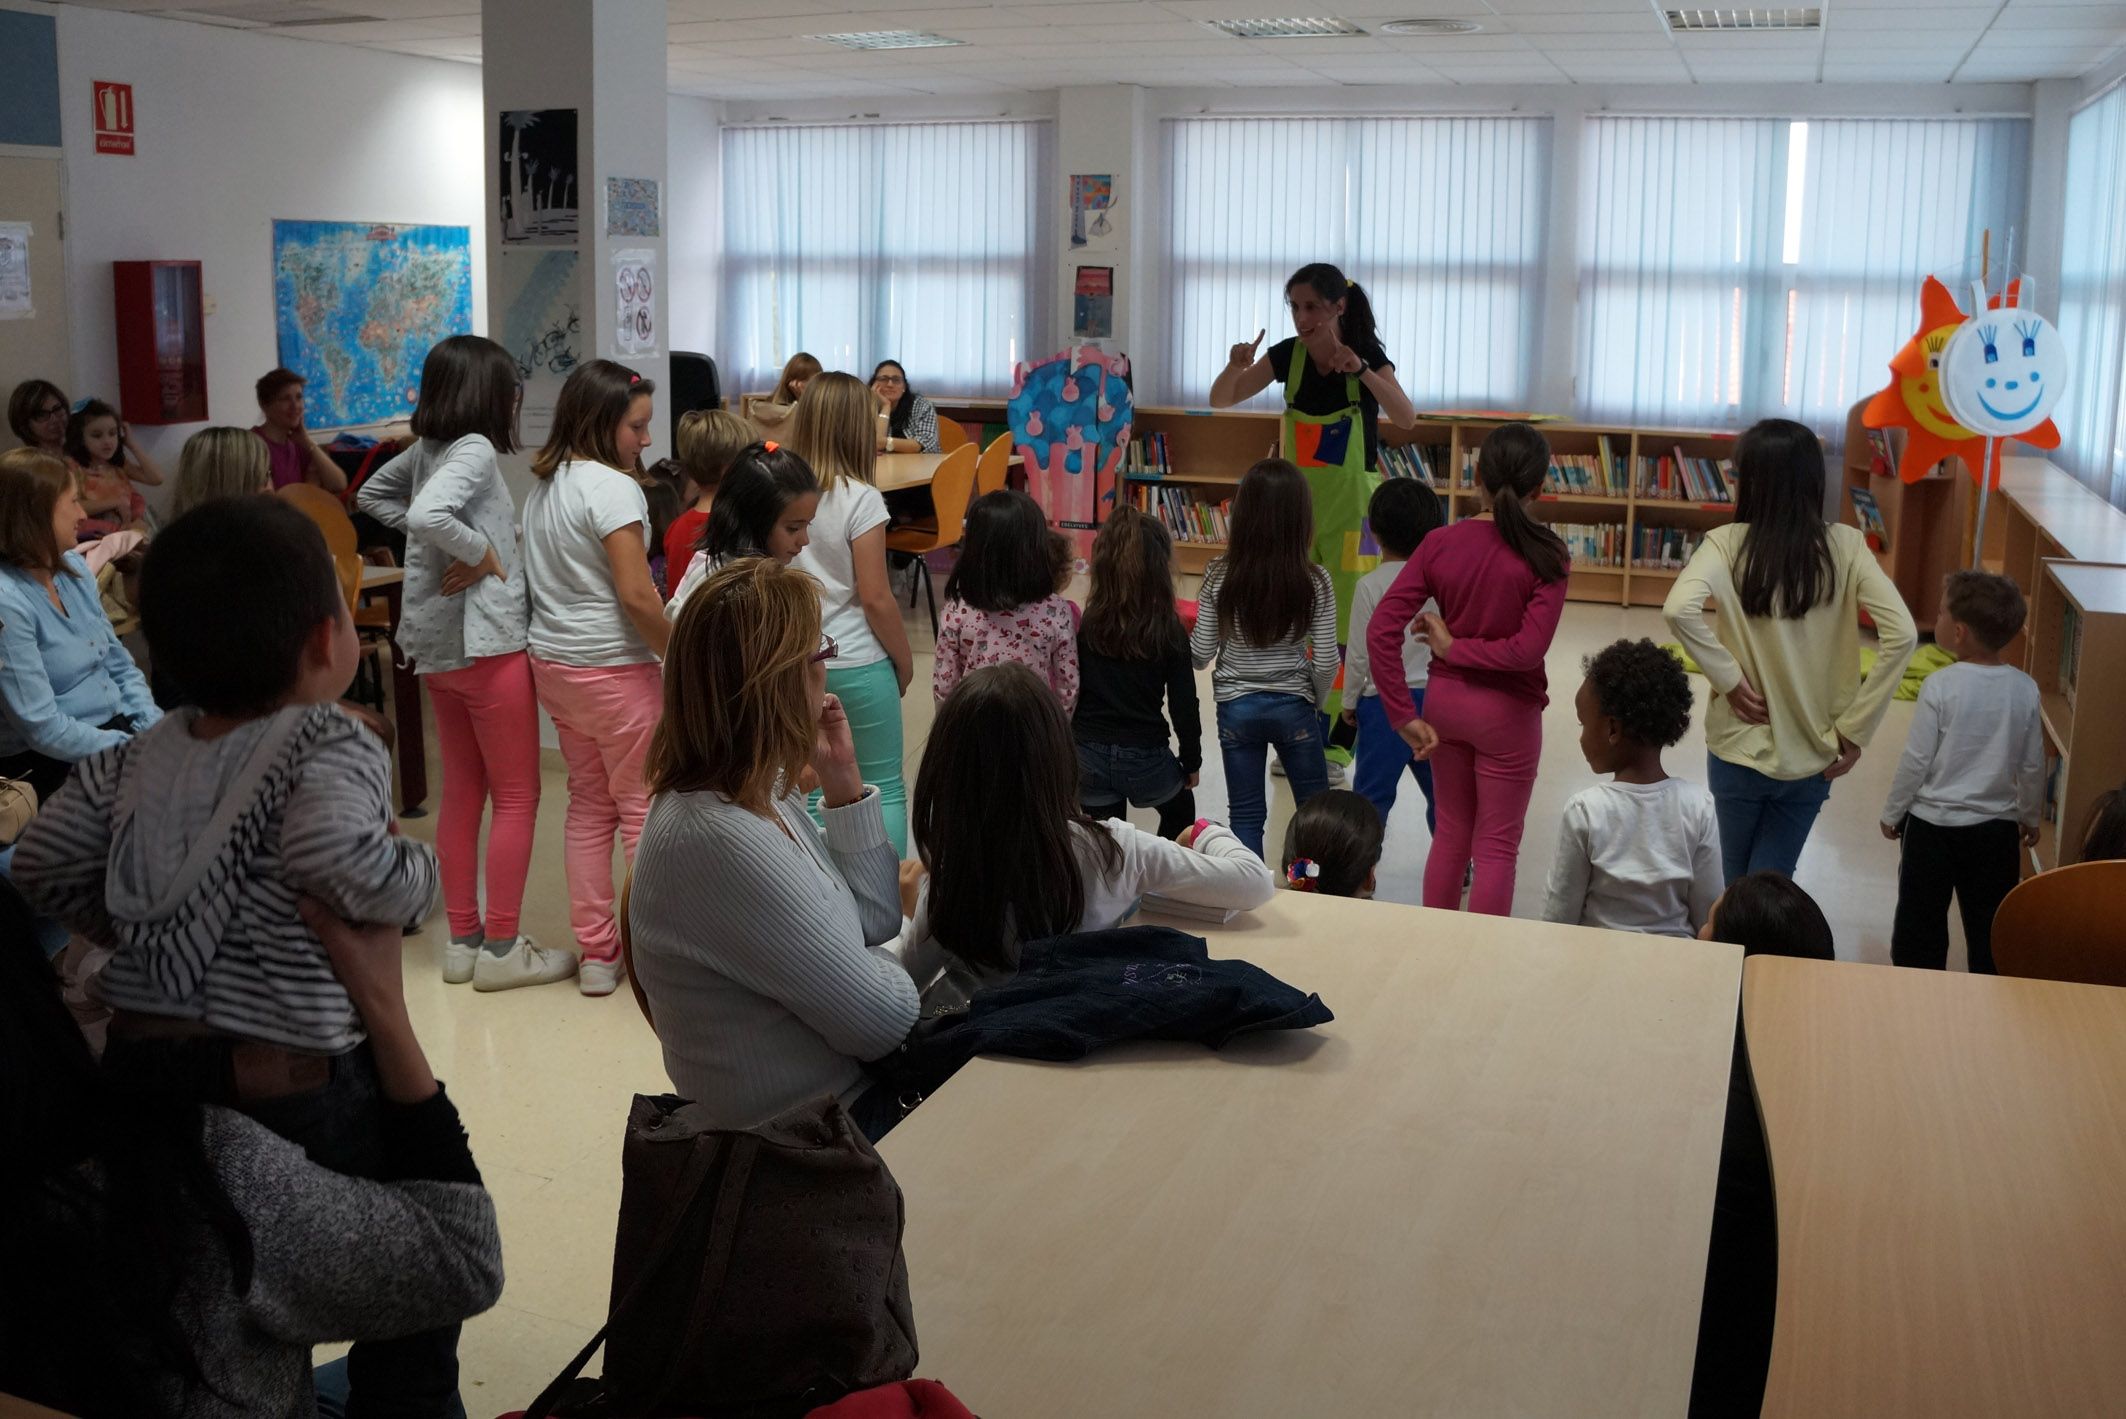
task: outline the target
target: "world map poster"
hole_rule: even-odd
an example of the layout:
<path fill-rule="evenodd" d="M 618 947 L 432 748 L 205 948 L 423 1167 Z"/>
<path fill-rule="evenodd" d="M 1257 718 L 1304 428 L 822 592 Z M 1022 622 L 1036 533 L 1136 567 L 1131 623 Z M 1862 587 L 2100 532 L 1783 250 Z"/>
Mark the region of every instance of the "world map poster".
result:
<path fill-rule="evenodd" d="M 442 339 L 472 330 L 470 241 L 468 227 L 278 220 L 273 223 L 275 310 L 280 363 L 307 378 L 307 423 L 316 428 L 385 422 L 404 417 L 412 407 L 423 362 L 430 348 Z"/>

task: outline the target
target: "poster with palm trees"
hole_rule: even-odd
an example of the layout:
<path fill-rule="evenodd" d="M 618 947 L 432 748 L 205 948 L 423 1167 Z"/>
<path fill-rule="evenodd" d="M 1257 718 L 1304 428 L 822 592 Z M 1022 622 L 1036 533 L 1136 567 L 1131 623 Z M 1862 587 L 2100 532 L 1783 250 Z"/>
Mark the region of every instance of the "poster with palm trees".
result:
<path fill-rule="evenodd" d="M 504 245 L 576 246 L 579 231 L 578 112 L 574 109 L 506 110 L 500 113 L 499 219 Z"/>

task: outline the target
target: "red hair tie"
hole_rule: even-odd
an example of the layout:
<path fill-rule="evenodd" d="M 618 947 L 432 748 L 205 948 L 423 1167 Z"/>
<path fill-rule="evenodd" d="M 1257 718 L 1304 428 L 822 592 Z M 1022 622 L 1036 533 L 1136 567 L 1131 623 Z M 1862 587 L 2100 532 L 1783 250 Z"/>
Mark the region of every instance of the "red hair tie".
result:
<path fill-rule="evenodd" d="M 1288 883 L 1292 888 L 1304 892 L 1314 892 L 1318 890 L 1318 881 L 1321 869 L 1316 861 L 1303 857 L 1295 857 L 1286 867 L 1285 872 Z"/>
<path fill-rule="evenodd" d="M 766 453 L 773 453 L 778 450 L 779 445 L 776 441 L 770 440 L 763 443 L 763 448 Z"/>
<path fill-rule="evenodd" d="M 630 383 L 631 387 L 641 382 L 641 378 L 640 373 L 630 372 Z"/>

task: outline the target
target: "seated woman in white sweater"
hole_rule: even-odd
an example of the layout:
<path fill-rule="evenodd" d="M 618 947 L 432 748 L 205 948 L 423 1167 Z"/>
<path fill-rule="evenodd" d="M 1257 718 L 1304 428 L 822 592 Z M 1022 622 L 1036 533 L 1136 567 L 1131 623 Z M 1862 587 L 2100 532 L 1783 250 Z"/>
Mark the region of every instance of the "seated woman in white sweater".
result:
<path fill-rule="evenodd" d="M 1132 915 L 1146 892 L 1216 909 L 1248 910 L 1270 901 L 1277 887 L 1270 869 L 1225 827 L 1200 821 L 1173 842 L 1118 820 L 1095 820 L 1080 808 L 1078 760 L 1068 717 L 1051 688 L 1027 666 L 1014 662 L 979 669 L 962 679 L 937 712 L 915 790 L 910 831 L 926 872 L 902 941 L 902 958 L 920 987 L 926 1016 L 960 1007 L 976 989 L 1008 979 L 1017 969 L 1020 942 L 1115 927 Z"/>
<path fill-rule="evenodd" d="M 817 584 L 771 558 L 744 558 L 719 567 L 690 598 L 672 634 L 664 665 L 664 709 L 644 769 L 652 800 L 636 853 L 629 911 L 631 965 L 656 1022 L 668 1073 L 678 1093 L 709 1109 L 718 1127 L 750 1127 L 824 1093 L 854 1104 L 866 1085 L 861 1063 L 892 1052 L 917 1020 L 918 991 L 890 949 L 900 925 L 897 855 L 886 839 L 877 790 L 861 782 L 846 716 L 825 687 L 826 664 L 836 649 L 823 639 Z M 824 831 L 808 815 L 798 781 L 809 765 L 824 793 Z"/>

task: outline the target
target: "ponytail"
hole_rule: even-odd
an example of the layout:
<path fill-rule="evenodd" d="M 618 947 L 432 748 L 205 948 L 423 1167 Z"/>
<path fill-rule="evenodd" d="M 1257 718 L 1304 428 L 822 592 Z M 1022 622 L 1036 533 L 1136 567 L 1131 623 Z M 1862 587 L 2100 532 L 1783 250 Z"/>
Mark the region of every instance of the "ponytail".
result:
<path fill-rule="evenodd" d="M 1311 288 L 1322 300 L 1332 304 L 1341 300 L 1345 307 L 1339 322 L 1339 337 L 1345 346 L 1356 350 L 1378 345 L 1378 338 L 1373 308 L 1364 288 L 1331 263 L 1316 262 L 1302 267 L 1287 280 L 1284 288 L 1288 297 L 1295 287 L 1303 284 Z"/>
<path fill-rule="evenodd" d="M 1478 455 L 1477 476 L 1484 489 L 1491 494 L 1494 523 L 1507 546 L 1524 560 L 1540 581 L 1549 582 L 1564 578 L 1570 570 L 1570 554 L 1562 538 L 1534 517 L 1525 504 L 1539 494 L 1550 465 L 1550 449 L 1544 437 L 1528 424 L 1516 422 L 1499 426 L 1486 437 Z"/>

